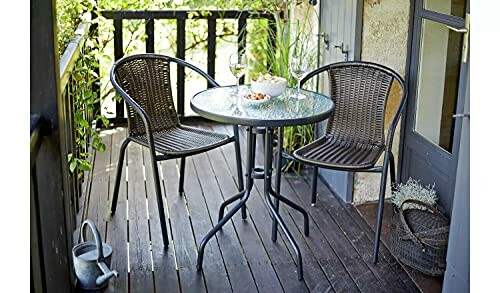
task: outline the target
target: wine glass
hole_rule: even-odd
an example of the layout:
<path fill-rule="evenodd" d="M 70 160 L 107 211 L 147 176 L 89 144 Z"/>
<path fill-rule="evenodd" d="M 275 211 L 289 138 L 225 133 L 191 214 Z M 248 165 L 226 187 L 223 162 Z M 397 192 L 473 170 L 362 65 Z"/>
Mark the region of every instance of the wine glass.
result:
<path fill-rule="evenodd" d="M 239 79 L 244 75 L 248 65 L 246 55 L 243 53 L 234 53 L 236 54 L 231 54 L 229 58 L 229 67 L 231 72 L 236 78 L 236 90 L 232 92 L 238 96 L 239 96 Z"/>
<path fill-rule="evenodd" d="M 297 81 L 297 86 L 295 98 L 299 99 L 303 99 L 307 96 L 300 94 L 300 82 L 303 77 L 310 71 L 310 50 L 303 43 L 298 42 L 292 46 L 289 56 L 289 69 L 291 74 Z"/>

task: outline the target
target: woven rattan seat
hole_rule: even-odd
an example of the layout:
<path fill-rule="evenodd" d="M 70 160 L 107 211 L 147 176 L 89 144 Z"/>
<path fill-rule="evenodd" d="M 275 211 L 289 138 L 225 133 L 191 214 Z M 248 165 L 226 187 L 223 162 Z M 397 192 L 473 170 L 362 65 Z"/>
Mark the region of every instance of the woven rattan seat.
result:
<path fill-rule="evenodd" d="M 213 78 L 198 68 L 180 59 L 156 54 L 137 54 L 120 59 L 113 66 L 111 70 L 111 82 L 119 94 L 125 99 L 128 117 L 128 130 L 129 136 L 123 141 L 120 152 L 111 209 L 111 214 L 115 213 L 125 152 L 128 145 L 131 141 L 149 148 L 159 215 L 164 244 L 168 247 L 168 238 L 157 162 L 161 160 L 180 158 L 179 194 L 183 195 L 185 162 L 186 157 L 213 149 L 231 142 L 235 143 L 239 190 L 243 190 L 243 183 L 238 132 L 238 125 L 233 125 L 234 135 L 230 136 L 182 125 L 177 113 L 172 93 L 172 84 L 170 78 L 172 64 L 176 65 L 178 70 L 182 67 L 200 75 L 206 79 L 210 88 L 219 86 Z"/>
<path fill-rule="evenodd" d="M 293 155 L 297 161 L 314 166 L 311 201 L 314 205 L 316 201 L 318 168 L 324 168 L 355 172 L 378 172 L 382 173 L 380 186 L 378 210 L 374 244 L 373 261 L 377 261 L 383 211 L 387 174 L 390 165 L 390 174 L 392 186 L 396 184 L 392 143 L 396 126 L 406 102 L 407 92 L 405 85 L 402 79 L 396 72 L 389 68 L 375 63 L 357 61 L 355 62 L 343 62 L 326 65 L 310 73 L 301 80 L 300 85 L 322 72 L 327 72 L 329 77 L 330 95 L 335 104 L 335 109 L 328 121 L 324 135 L 311 143 L 296 150 Z M 384 125 L 387 100 L 394 79 L 398 82 L 402 91 L 402 97 L 397 110 L 392 118 L 386 137 L 384 133 Z M 375 166 L 378 160 L 384 153 L 384 162 L 382 166 Z"/>
<path fill-rule="evenodd" d="M 227 135 L 207 131 L 182 125 L 166 130 L 157 132 L 153 134 L 154 142 L 156 151 L 166 155 L 177 156 L 187 156 L 206 151 L 223 145 L 231 141 L 231 137 Z M 148 140 L 146 135 L 141 135 L 139 136 L 133 137 L 133 141 L 145 146 L 148 146 Z"/>
<path fill-rule="evenodd" d="M 376 145 L 337 140 L 332 137 L 323 137 L 298 150 L 293 154 L 297 159 L 311 163 L 323 168 L 348 169 L 363 169 L 373 167 L 384 150 L 382 146 Z"/>

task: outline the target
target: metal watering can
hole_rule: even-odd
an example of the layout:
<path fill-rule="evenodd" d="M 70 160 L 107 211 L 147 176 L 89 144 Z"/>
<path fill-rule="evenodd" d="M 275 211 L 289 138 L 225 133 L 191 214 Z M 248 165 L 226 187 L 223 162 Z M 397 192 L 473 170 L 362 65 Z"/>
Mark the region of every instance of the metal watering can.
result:
<path fill-rule="evenodd" d="M 81 242 L 74 246 L 72 250 L 74 268 L 78 281 L 77 286 L 82 289 L 87 290 L 97 290 L 105 288 L 108 280 L 112 277 L 118 277 L 118 272 L 115 270 L 111 271 L 109 268 L 111 262 L 112 250 L 111 246 L 105 243 L 102 243 L 100 235 L 94 223 L 90 220 L 87 220 L 82 223 L 80 234 L 81 234 Z M 90 226 L 94 237 L 94 241 L 86 241 L 85 236 L 87 226 Z"/>

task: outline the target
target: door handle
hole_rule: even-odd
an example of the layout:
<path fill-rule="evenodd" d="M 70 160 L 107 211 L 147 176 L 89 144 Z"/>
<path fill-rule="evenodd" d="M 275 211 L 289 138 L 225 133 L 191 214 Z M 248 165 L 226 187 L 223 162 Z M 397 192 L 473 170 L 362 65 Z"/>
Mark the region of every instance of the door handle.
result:
<path fill-rule="evenodd" d="M 467 62 L 468 46 L 469 41 L 470 23 L 470 15 L 471 14 L 467 13 L 465 19 L 465 27 L 461 28 L 451 27 L 453 26 L 447 26 L 447 28 L 455 32 L 464 34 L 463 38 L 462 47 L 462 62 L 465 63 Z"/>
<path fill-rule="evenodd" d="M 458 113 L 451 116 L 454 118 L 466 118 L 470 119 L 470 113 Z"/>
<path fill-rule="evenodd" d="M 323 42 L 326 50 L 329 50 L 329 45 L 330 41 L 329 38 L 329 34 L 324 32 L 319 33 L 321 34 L 314 34 L 319 37 L 323 37 Z"/>

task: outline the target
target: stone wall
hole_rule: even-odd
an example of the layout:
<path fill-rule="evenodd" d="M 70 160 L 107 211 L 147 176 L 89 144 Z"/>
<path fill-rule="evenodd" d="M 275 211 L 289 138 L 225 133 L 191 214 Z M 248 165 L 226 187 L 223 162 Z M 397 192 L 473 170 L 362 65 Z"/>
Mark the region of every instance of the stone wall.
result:
<path fill-rule="evenodd" d="M 363 24 L 361 60 L 375 62 L 392 68 L 404 78 L 406 64 L 407 42 L 409 23 L 410 0 L 365 0 L 363 11 Z M 353 202 L 357 203 L 375 200 L 378 199 L 380 176 L 379 174 L 366 173 L 355 173 L 354 186 Z M 386 130 L 397 107 L 401 96 L 401 91 L 399 86 L 393 86 L 388 102 L 385 122 Z M 397 163 L 399 151 L 399 125 L 395 135 L 393 147 L 393 151 Z M 382 165 L 383 155 L 378 162 Z M 390 196 L 389 187 L 386 196 Z"/>

